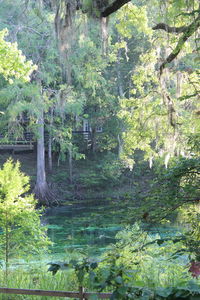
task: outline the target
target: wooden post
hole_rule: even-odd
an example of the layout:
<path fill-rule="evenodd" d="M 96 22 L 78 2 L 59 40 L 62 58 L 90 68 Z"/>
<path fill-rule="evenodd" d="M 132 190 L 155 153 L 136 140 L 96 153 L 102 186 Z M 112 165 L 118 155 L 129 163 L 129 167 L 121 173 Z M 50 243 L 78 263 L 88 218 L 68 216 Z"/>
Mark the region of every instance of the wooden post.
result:
<path fill-rule="evenodd" d="M 82 300 L 86 300 L 85 296 L 84 298 L 84 293 L 85 289 L 81 286 L 79 288 L 79 298 Z"/>

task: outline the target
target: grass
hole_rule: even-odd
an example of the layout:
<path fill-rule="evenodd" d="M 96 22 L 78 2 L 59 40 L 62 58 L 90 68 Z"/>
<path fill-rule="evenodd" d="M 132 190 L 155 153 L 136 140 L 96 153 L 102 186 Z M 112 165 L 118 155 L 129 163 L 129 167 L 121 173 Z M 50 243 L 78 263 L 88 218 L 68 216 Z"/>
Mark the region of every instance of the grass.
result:
<path fill-rule="evenodd" d="M 41 268 L 37 267 L 26 270 L 21 268 L 12 270 L 9 271 L 7 282 L 5 279 L 5 271 L 1 269 L 0 272 L 0 286 L 3 287 L 13 288 L 30 289 L 52 290 L 53 291 L 59 290 L 60 291 L 78 291 L 78 282 L 74 272 L 72 269 L 57 272 L 54 276 L 49 272 L 47 272 L 47 266 L 41 266 Z M 133 286 L 148 287 L 156 290 L 159 287 L 167 288 L 172 287 L 186 287 L 190 282 L 194 282 L 195 284 L 199 284 L 199 280 L 193 279 L 190 274 L 186 271 L 184 267 L 176 263 L 175 264 L 171 263 L 162 264 L 156 263 L 152 260 L 146 259 L 139 267 L 140 271 L 132 270 L 133 274 L 129 278 L 129 283 Z M 0 294 L 0 300 L 16 300 L 20 299 L 27 300 L 52 300 L 63 299 L 65 298 L 59 297 L 35 296 Z M 96 291 L 91 287 L 89 278 L 86 276 L 84 287 L 88 287 L 88 291 Z M 114 287 L 107 287 L 104 292 L 112 292 Z M 129 271 L 131 275 L 131 270 L 129 270 Z M 64 299 L 70 299 L 69 297 Z"/>
<path fill-rule="evenodd" d="M 10 271 L 8 276 L 7 283 L 5 280 L 5 273 L 2 269 L 0 272 L 0 286 L 3 287 L 13 288 L 30 289 L 54 290 L 71 291 L 78 291 L 78 284 L 75 275 L 72 271 L 59 272 L 54 276 L 43 267 L 39 270 L 34 268 L 30 270 L 16 269 Z M 63 297 L 56 297 L 38 296 L 18 295 L 0 294 L 0 300 L 16 300 L 20 299 L 27 300 L 51 300 L 63 299 Z"/>

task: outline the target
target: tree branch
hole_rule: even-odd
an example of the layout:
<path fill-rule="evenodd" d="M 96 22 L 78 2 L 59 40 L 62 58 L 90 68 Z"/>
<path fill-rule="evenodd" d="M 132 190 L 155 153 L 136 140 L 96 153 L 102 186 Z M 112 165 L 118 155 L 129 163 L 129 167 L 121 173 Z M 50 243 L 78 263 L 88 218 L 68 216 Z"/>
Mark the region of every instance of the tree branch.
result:
<path fill-rule="evenodd" d="M 177 44 L 175 48 L 165 60 L 161 65 L 160 68 L 160 75 L 162 75 L 162 73 L 167 64 L 173 61 L 178 55 L 182 49 L 185 43 L 197 30 L 200 26 L 200 13 L 199 15 L 191 24 L 186 27 L 185 28 L 185 29 L 182 36 L 179 39 Z"/>
<path fill-rule="evenodd" d="M 118 10 L 119 9 L 124 5 L 129 2 L 131 1 L 129 0 L 115 0 L 111 5 L 106 8 L 105 9 L 102 13 L 101 11 L 101 17 L 107 17 L 111 14 Z"/>
<path fill-rule="evenodd" d="M 172 27 L 164 23 L 159 23 L 151 29 L 156 30 L 160 30 L 158 29 L 164 30 L 169 33 L 183 33 L 187 28 L 187 26 L 176 27 Z"/>

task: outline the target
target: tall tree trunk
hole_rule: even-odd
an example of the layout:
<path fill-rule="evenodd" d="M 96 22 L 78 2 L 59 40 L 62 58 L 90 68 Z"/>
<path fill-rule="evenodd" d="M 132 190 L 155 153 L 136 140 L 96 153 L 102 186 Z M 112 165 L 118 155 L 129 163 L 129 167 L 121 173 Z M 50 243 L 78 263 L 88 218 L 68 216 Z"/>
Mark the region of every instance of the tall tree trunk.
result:
<path fill-rule="evenodd" d="M 118 95 L 122 98 L 124 95 L 123 84 L 123 80 L 121 75 L 121 71 L 120 60 L 122 53 L 121 54 L 121 49 L 118 49 L 117 54 L 117 62 L 116 67 L 117 71 L 116 69 L 117 73 L 117 79 Z M 118 36 L 118 42 L 120 42 L 120 38 Z"/>
<path fill-rule="evenodd" d="M 168 117 L 169 125 L 173 128 L 173 132 L 171 134 L 168 138 L 170 142 L 169 143 L 170 146 L 167 147 L 167 153 L 165 157 L 165 166 L 167 169 L 170 157 L 174 155 L 176 150 L 177 141 L 178 135 L 178 127 L 177 116 L 175 107 L 173 99 L 169 92 L 168 93 L 169 87 L 170 78 L 169 75 L 169 71 L 167 67 L 165 67 L 162 71 L 159 76 L 159 80 L 161 93 L 163 100 L 163 102 L 167 109 L 168 113 Z M 169 49 L 167 49 L 165 54 L 168 55 L 168 53 Z"/>
<path fill-rule="evenodd" d="M 52 172 L 52 137 L 53 136 L 49 135 L 48 142 L 48 167 L 50 172 Z"/>
<path fill-rule="evenodd" d="M 121 49 L 118 49 L 117 56 L 117 63 L 116 67 L 117 75 L 117 84 L 118 94 L 120 98 L 122 98 L 124 97 L 123 80 L 121 74 L 120 61 L 121 53 Z M 121 127 L 121 134 L 120 132 L 117 136 L 118 144 L 118 158 L 120 159 L 123 152 L 123 145 L 122 132 L 124 131 Z M 121 41 L 119 35 L 118 38 L 118 42 L 120 42 Z"/>
<path fill-rule="evenodd" d="M 79 1 L 74 0 L 68 1 L 70 0 L 64 0 L 66 1 L 61 0 L 59 5 L 57 6 L 57 10 L 55 18 L 55 26 L 58 44 L 58 48 L 60 53 L 60 59 L 62 71 L 62 77 L 63 83 L 66 83 L 68 85 L 72 85 L 72 78 L 71 74 L 72 70 L 70 58 L 72 51 L 73 38 L 75 33 L 74 24 L 74 19 L 76 11 L 79 6 Z M 68 151 L 68 160 L 69 172 L 70 184 L 73 181 L 72 176 L 72 167 L 73 163 L 72 152 L 72 146 L 69 146 Z M 59 165 L 59 159 L 58 162 Z"/>
<path fill-rule="evenodd" d="M 174 128 L 174 134 L 176 133 L 177 125 L 177 119 L 175 107 L 174 102 L 169 92 L 168 91 L 170 86 L 169 85 L 170 81 L 169 70 L 166 66 L 162 74 L 159 75 L 159 80 L 161 92 L 163 98 L 163 102 L 166 107 L 167 107 L 168 113 L 169 124 Z M 165 48 L 165 55 L 167 56 L 170 50 L 168 47 L 166 50 Z"/>
<path fill-rule="evenodd" d="M 96 129 L 97 128 L 93 127 L 91 133 L 91 149 L 93 153 L 93 155 L 96 151 Z"/>
<path fill-rule="evenodd" d="M 176 86 L 176 96 L 177 98 L 181 97 L 182 91 L 181 87 L 182 89 L 182 82 L 183 76 L 181 72 L 179 71 L 177 72 L 177 76 L 176 81 L 177 79 Z"/>
<path fill-rule="evenodd" d="M 123 139 L 122 141 L 121 137 L 119 133 L 117 137 L 118 141 L 118 157 L 120 160 L 121 157 L 122 152 L 123 154 Z"/>
<path fill-rule="evenodd" d="M 107 55 L 108 43 L 108 18 L 101 17 L 103 18 L 99 19 L 101 20 L 101 28 L 102 44 L 102 55 L 105 56 Z"/>
<path fill-rule="evenodd" d="M 70 184 L 74 183 L 73 182 L 73 166 L 72 161 L 73 163 L 72 156 L 72 146 L 71 144 L 68 148 L 68 154 L 69 168 L 69 176 Z"/>
<path fill-rule="evenodd" d="M 49 128 L 50 126 L 48 141 L 48 163 L 49 171 L 52 172 L 52 133 L 53 117 L 53 107 L 51 107 L 50 110 L 50 121 Z"/>
<path fill-rule="evenodd" d="M 39 114 L 37 124 L 38 124 L 37 143 L 37 175 L 36 184 L 34 190 L 34 192 L 40 203 L 45 205 L 50 206 L 52 199 L 52 195 L 47 184 L 46 178 L 45 165 L 45 156 L 44 135 L 44 113 L 43 108 L 41 105 L 40 116 Z"/>

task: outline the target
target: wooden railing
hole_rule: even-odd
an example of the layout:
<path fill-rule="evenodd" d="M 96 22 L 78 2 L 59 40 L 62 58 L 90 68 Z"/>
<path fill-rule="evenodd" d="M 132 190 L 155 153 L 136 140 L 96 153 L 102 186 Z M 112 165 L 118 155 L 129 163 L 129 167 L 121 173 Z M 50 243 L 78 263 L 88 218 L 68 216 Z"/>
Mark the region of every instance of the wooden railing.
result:
<path fill-rule="evenodd" d="M 98 298 L 103 299 L 108 299 L 110 298 L 112 294 L 110 293 L 101 293 L 89 292 L 85 292 L 83 287 L 81 287 L 80 286 L 79 291 L 59 291 L 39 290 L 27 289 L 7 288 L 2 288 L 1 286 L 0 291 L 0 293 L 7 294 L 26 295 L 44 296 L 55 297 L 61 297 L 74 298 L 83 299 L 81 300 L 89 299 L 90 296 L 92 296 L 96 295 Z"/>
<path fill-rule="evenodd" d="M 6 143 L 2 144 L 0 142 L 0 150 L 9 150 L 13 152 L 13 153 L 18 151 L 29 151 L 34 149 L 34 145 L 30 142 L 20 141 L 18 142 L 14 142 L 7 144 Z"/>

